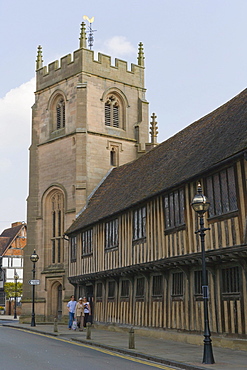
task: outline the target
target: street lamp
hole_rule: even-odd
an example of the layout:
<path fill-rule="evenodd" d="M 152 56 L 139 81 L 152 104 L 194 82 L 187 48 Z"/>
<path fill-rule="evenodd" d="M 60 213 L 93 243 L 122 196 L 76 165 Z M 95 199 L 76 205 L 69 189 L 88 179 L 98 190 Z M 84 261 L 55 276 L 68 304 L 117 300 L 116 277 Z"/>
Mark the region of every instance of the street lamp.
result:
<path fill-rule="evenodd" d="M 193 209 L 197 213 L 200 218 L 200 229 L 194 233 L 199 233 L 201 239 L 202 261 L 202 290 L 204 306 L 204 350 L 203 359 L 202 363 L 207 364 L 213 364 L 215 363 L 213 355 L 211 339 L 210 337 L 211 335 L 209 327 L 208 310 L 208 282 L 206 269 L 205 248 L 205 231 L 210 229 L 208 228 L 204 228 L 204 213 L 208 211 L 210 204 L 206 196 L 202 194 L 202 189 L 200 183 L 198 183 L 197 193 L 193 199 L 191 205 Z"/>
<path fill-rule="evenodd" d="M 34 303 L 35 297 L 35 286 L 33 281 L 32 288 L 32 314 L 31 327 L 36 326 L 35 319 Z M 39 260 L 39 256 L 37 254 L 35 250 L 34 250 L 33 254 L 30 257 L 31 262 L 33 262 L 33 270 L 32 268 L 33 276 L 33 280 L 34 280 L 35 280 L 35 265 L 38 260 Z"/>
<path fill-rule="evenodd" d="M 14 278 L 15 284 L 15 297 L 14 312 L 14 319 L 17 319 L 16 307 L 17 305 L 17 282 L 19 278 L 19 276 L 15 270 Z"/>

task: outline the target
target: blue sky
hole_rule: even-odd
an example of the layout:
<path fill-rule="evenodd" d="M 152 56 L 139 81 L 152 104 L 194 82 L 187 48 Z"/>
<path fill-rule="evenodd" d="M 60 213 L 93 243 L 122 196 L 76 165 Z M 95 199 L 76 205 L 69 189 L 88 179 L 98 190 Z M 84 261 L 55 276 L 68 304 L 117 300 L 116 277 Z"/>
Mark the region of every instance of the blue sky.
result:
<path fill-rule="evenodd" d="M 77 49 L 79 45 L 80 26 L 84 15 L 96 17 L 92 28 L 97 30 L 94 35 L 94 50 L 110 54 L 113 58 L 117 57 L 132 63 L 136 63 L 138 42 L 143 41 L 145 54 L 147 99 L 150 104 L 150 116 L 154 111 L 158 116 L 159 132 L 158 142 L 161 142 L 186 126 L 210 112 L 246 88 L 247 76 L 247 49 L 246 45 L 247 31 L 247 0 L 241 0 L 127 0 L 118 2 L 111 0 L 72 1 L 58 0 L 37 2 L 30 0 L 3 0 L 0 4 L 0 123 L 1 127 L 0 170 L 1 175 L 0 188 L 1 205 L 0 210 L 0 231 L 10 226 L 11 222 L 26 220 L 26 199 L 28 192 L 28 148 L 30 144 L 31 114 L 31 107 L 34 101 L 33 91 L 35 90 L 35 62 L 38 44 L 42 45 L 45 65 Z"/>

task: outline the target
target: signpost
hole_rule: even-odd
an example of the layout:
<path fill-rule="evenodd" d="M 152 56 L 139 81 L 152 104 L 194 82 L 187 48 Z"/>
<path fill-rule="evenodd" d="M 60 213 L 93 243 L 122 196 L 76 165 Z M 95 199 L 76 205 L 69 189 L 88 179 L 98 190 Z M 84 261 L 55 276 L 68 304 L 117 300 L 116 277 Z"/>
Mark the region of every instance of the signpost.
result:
<path fill-rule="evenodd" d="M 32 285 L 39 285 L 40 284 L 40 280 L 36 279 L 38 280 L 29 280 L 29 284 Z"/>

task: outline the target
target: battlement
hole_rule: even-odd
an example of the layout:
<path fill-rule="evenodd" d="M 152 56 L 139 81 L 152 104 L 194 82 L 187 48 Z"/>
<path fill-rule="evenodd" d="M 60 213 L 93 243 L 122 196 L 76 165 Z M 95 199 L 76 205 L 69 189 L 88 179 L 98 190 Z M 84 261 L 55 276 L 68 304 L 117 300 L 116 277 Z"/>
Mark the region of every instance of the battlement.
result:
<path fill-rule="evenodd" d="M 36 91 L 38 91 L 53 85 L 78 74 L 83 73 L 120 82 L 126 84 L 140 88 L 144 88 L 144 66 L 142 62 L 141 65 L 131 64 L 131 70 L 128 70 L 128 63 L 120 59 L 115 59 L 115 65 L 112 65 L 112 60 L 110 56 L 98 52 L 98 60 L 95 59 L 94 51 L 84 48 L 77 49 L 73 54 L 69 54 L 61 58 L 60 61 L 57 60 L 51 63 L 47 66 L 43 66 L 41 47 L 39 47 L 37 63 L 36 80 Z"/>

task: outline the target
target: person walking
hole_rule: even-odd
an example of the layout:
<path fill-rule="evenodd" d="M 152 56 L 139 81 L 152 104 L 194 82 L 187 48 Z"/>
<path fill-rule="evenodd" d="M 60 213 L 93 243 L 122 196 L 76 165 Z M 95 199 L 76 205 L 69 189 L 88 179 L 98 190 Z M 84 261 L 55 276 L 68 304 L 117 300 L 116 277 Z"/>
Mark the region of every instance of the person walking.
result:
<path fill-rule="evenodd" d="M 86 324 L 89 320 L 89 316 L 91 312 L 91 310 L 89 302 L 88 302 L 86 297 L 83 297 L 84 313 L 84 327 L 86 327 Z"/>
<path fill-rule="evenodd" d="M 69 313 L 69 322 L 68 326 L 71 331 L 71 328 L 73 323 L 75 311 L 76 306 L 77 302 L 76 303 L 74 295 L 72 295 L 70 300 L 67 305 Z"/>
<path fill-rule="evenodd" d="M 83 331 L 84 319 L 84 308 L 83 299 L 81 298 L 79 298 L 78 302 L 77 302 L 75 310 L 75 314 L 77 321 L 77 325 L 79 329 L 79 331 Z"/>

